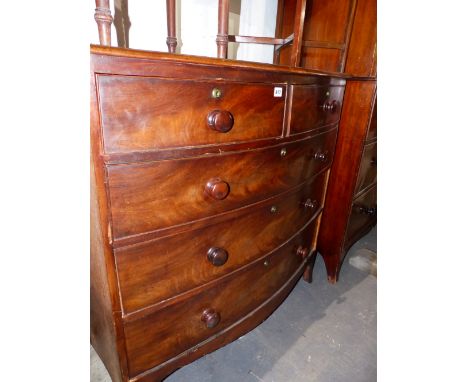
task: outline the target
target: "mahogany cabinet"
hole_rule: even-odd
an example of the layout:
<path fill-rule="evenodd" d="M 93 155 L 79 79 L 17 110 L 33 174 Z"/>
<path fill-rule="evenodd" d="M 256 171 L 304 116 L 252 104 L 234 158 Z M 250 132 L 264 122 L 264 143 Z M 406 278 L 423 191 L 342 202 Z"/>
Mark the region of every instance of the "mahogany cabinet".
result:
<path fill-rule="evenodd" d="M 346 81 L 343 76 L 287 67 L 105 47 L 91 46 L 91 341 L 114 381 L 160 381 L 178 368 L 236 339 L 266 319 L 283 300 L 301 277 L 311 281 L 311 268 L 316 257 L 317 241 L 330 169 L 333 161 Z M 365 173 L 361 182 L 365 186 L 372 175 Z"/>
<path fill-rule="evenodd" d="M 333 166 L 331 172 L 318 240 L 318 250 L 326 264 L 329 282 L 336 282 L 340 266 L 349 247 L 376 224 L 376 211 L 377 145 L 376 141 L 377 111 L 376 105 L 377 45 L 377 4 L 376 0 L 314 0 L 306 1 L 300 55 L 300 67 L 311 69 L 345 73 L 351 77 L 346 86 Z M 293 29 L 294 10 L 302 0 L 283 0 L 282 21 L 279 36 L 283 37 Z M 288 49 L 282 49 L 279 62 L 291 64 L 290 53 Z M 304 96 L 313 98 L 321 95 L 310 93 Z M 311 119 L 307 114 L 297 118 Z"/>
<path fill-rule="evenodd" d="M 336 282 L 341 264 L 349 248 L 375 225 L 377 221 L 377 115 L 376 80 L 353 80 L 347 80 L 346 89 L 334 161 L 332 167 L 318 242 L 318 250 L 324 259 L 329 281 Z"/>
<path fill-rule="evenodd" d="M 280 0 L 278 4 L 277 37 L 285 38 L 292 32 L 301 35 L 301 42 L 297 53 L 299 57 L 295 65 L 291 44 L 283 48 L 279 53 L 278 63 L 288 65 L 294 65 L 315 70 L 324 70 L 330 72 L 344 72 L 356 77 L 376 77 L 377 62 L 377 21 L 377 0 Z M 301 13 L 302 20 L 302 30 L 297 30 L 297 11 L 302 4 L 305 12 Z"/>

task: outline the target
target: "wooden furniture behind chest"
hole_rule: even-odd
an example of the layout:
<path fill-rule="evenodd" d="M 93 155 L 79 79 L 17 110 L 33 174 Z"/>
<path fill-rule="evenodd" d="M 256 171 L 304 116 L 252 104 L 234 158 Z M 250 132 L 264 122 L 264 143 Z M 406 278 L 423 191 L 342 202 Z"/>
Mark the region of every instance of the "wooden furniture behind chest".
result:
<path fill-rule="evenodd" d="M 377 202 L 376 186 L 377 174 L 377 140 L 376 76 L 377 70 L 376 53 L 377 41 L 376 28 L 377 0 L 315 0 L 305 1 L 300 48 L 295 56 L 292 45 L 280 50 L 279 63 L 292 65 L 298 62 L 301 67 L 319 70 L 342 72 L 352 77 L 352 81 L 348 80 L 344 99 L 335 155 L 330 177 L 318 241 L 318 250 L 324 259 L 327 268 L 328 280 L 332 283 L 336 282 L 341 264 L 349 248 L 376 224 Z M 285 37 L 295 29 L 295 10 L 304 0 L 283 0 L 282 19 L 278 24 L 277 37 Z"/>
<path fill-rule="evenodd" d="M 319 238 L 318 248 L 324 259 L 327 268 L 328 278 L 331 283 L 336 282 L 343 259 L 350 247 L 376 224 L 377 220 L 377 119 L 376 80 L 348 80 L 343 105 L 342 117 L 336 151 L 330 179 L 326 202 Z"/>
<path fill-rule="evenodd" d="M 280 304 L 302 275 L 310 281 L 311 269 L 316 253 L 316 243 L 327 183 L 334 152 L 345 82 L 342 78 L 312 71 L 269 65 L 92 46 L 91 51 L 92 238 L 91 253 L 91 339 L 114 381 L 159 381 L 179 367 L 237 338 L 259 324 Z"/>

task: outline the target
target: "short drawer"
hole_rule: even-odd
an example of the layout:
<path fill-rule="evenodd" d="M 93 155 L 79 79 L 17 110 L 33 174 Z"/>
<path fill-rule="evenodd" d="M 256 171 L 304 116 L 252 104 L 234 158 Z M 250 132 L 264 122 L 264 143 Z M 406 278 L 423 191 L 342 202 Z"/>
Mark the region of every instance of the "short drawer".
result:
<path fill-rule="evenodd" d="M 135 164 L 111 165 L 107 166 L 114 239 L 152 231 L 204 218 L 225 212 L 257 202 L 285 191 L 305 181 L 324 169 L 330 166 L 334 152 L 337 130 L 335 129 L 309 139 L 268 148 L 213 156 Z"/>
<path fill-rule="evenodd" d="M 338 122 L 340 118 L 342 101 L 344 92 L 344 86 L 331 86 L 327 87 L 319 86 L 293 85 L 292 90 L 292 99 L 290 129 L 290 134 L 300 133 L 312 130 L 321 127 L 321 126 Z"/>
<path fill-rule="evenodd" d="M 354 200 L 346 234 L 345 245 L 349 245 L 357 239 L 362 234 L 376 223 L 377 215 L 377 186 L 374 186 L 363 194 Z"/>
<path fill-rule="evenodd" d="M 326 174 L 321 174 L 311 183 L 296 192 L 284 197 L 280 197 L 263 207 L 247 211 L 209 226 L 168 237 L 115 250 L 119 282 L 123 306 L 126 313 L 134 311 L 176 295 L 220 277 L 272 251 L 288 240 L 307 224 L 321 210 Z"/>
<path fill-rule="evenodd" d="M 149 77 L 99 75 L 97 78 L 102 129 L 105 153 L 120 153 L 168 148 L 237 142 L 282 136 L 286 87 L 282 84 L 259 84 L 193 81 L 168 79 Z"/>
<path fill-rule="evenodd" d="M 303 255 L 308 253 L 312 233 L 308 230 L 296 237 L 283 247 L 269 257 L 238 273 L 233 277 L 211 285 L 204 291 L 142 318 L 125 324 L 124 328 L 126 339 L 129 372 L 130 376 L 134 376 L 150 368 L 160 364 L 185 351 L 235 323 L 267 300 L 286 283 L 291 276 L 298 270 L 303 261 Z M 311 230 L 315 222 L 310 225 Z"/>
<path fill-rule="evenodd" d="M 375 142 L 364 146 L 360 167 L 356 184 L 355 189 L 355 194 L 357 194 L 361 191 L 367 188 L 372 184 L 376 183 L 377 179 L 377 142 Z"/>

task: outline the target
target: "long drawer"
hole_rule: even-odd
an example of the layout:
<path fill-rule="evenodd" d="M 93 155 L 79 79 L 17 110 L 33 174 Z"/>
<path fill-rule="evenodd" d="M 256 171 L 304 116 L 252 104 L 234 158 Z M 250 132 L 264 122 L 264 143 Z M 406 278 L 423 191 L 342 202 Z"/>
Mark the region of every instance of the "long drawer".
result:
<path fill-rule="evenodd" d="M 280 146 L 222 155 L 167 161 L 107 166 L 114 239 L 151 231 L 207 217 L 241 207 L 273 196 L 305 181 L 330 165 L 334 152 L 337 130 L 335 129 L 309 139 Z"/>
<path fill-rule="evenodd" d="M 286 89 L 285 84 L 257 84 L 210 81 L 176 80 L 153 77 L 120 76 L 97 75 L 97 80 L 105 153 L 118 153 L 179 147 L 246 141 L 282 136 Z"/>
<path fill-rule="evenodd" d="M 356 183 L 355 190 L 355 194 L 357 194 L 361 191 L 367 188 L 372 184 L 376 183 L 377 179 L 377 142 L 373 142 L 375 143 L 368 144 L 364 146 L 360 167 Z"/>
<path fill-rule="evenodd" d="M 308 229 L 266 259 L 261 261 L 226 280 L 212 285 L 207 289 L 187 300 L 181 301 L 133 322 L 126 323 L 124 328 L 128 358 L 129 374 L 134 376 L 181 353 L 238 321 L 265 301 L 284 285 L 287 281 L 299 268 L 310 245 L 311 233 Z M 315 223 L 310 223 L 311 230 Z"/>
<path fill-rule="evenodd" d="M 279 197 L 268 205 L 252 210 L 247 210 L 223 221 L 203 228 L 115 250 L 117 268 L 122 301 L 125 313 L 131 312 L 171 297 L 222 276 L 270 252 L 288 240 L 308 223 L 321 208 L 326 177 L 325 173 L 315 177 L 314 181 L 292 194 Z"/>
<path fill-rule="evenodd" d="M 345 246 L 350 244 L 367 229 L 375 225 L 377 217 L 377 186 L 374 186 L 363 194 L 356 198 L 353 203 L 346 233 Z"/>
<path fill-rule="evenodd" d="M 340 117 L 342 101 L 344 92 L 344 87 L 340 86 L 327 86 L 293 85 L 292 90 L 292 103 L 291 110 L 290 133 L 293 134 L 300 133 L 316 129 L 324 125 L 338 122 Z"/>

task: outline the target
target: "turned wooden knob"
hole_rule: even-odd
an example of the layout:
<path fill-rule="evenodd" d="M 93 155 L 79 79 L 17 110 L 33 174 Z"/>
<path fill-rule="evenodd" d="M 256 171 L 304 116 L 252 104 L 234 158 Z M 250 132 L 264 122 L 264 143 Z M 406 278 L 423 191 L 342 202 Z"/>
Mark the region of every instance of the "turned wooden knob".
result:
<path fill-rule="evenodd" d="M 203 311 L 201 319 L 205 324 L 207 328 L 212 328 L 216 326 L 219 323 L 220 319 L 220 315 L 214 309 L 210 308 Z"/>
<path fill-rule="evenodd" d="M 208 250 L 207 255 L 207 257 L 210 262 L 211 263 L 215 266 L 221 266 L 225 264 L 228 258 L 228 253 L 225 249 L 216 247 L 212 247 Z"/>
<path fill-rule="evenodd" d="M 326 102 L 322 105 L 323 110 L 333 112 L 337 109 L 337 101 L 335 100 L 332 101 Z"/>
<path fill-rule="evenodd" d="M 312 209 L 314 209 L 317 205 L 318 204 L 317 200 L 313 200 L 313 202 L 309 197 L 303 204 L 305 208 Z"/>
<path fill-rule="evenodd" d="M 225 133 L 231 130 L 234 123 L 234 119 L 232 115 L 229 111 L 223 110 L 215 110 L 210 112 L 207 116 L 207 125 L 212 129 L 219 132 Z"/>
<path fill-rule="evenodd" d="M 230 189 L 228 183 L 219 178 L 211 178 L 206 184 L 205 188 L 205 192 L 211 197 L 217 200 L 221 200 L 226 198 L 229 193 Z"/>
<path fill-rule="evenodd" d="M 328 158 L 328 153 L 326 152 L 316 152 L 314 156 L 315 159 L 322 162 L 326 162 Z"/>
<path fill-rule="evenodd" d="M 301 246 L 300 245 L 296 252 L 297 254 L 298 255 L 302 257 L 300 258 L 305 258 L 307 255 L 309 251 L 308 248 Z"/>

